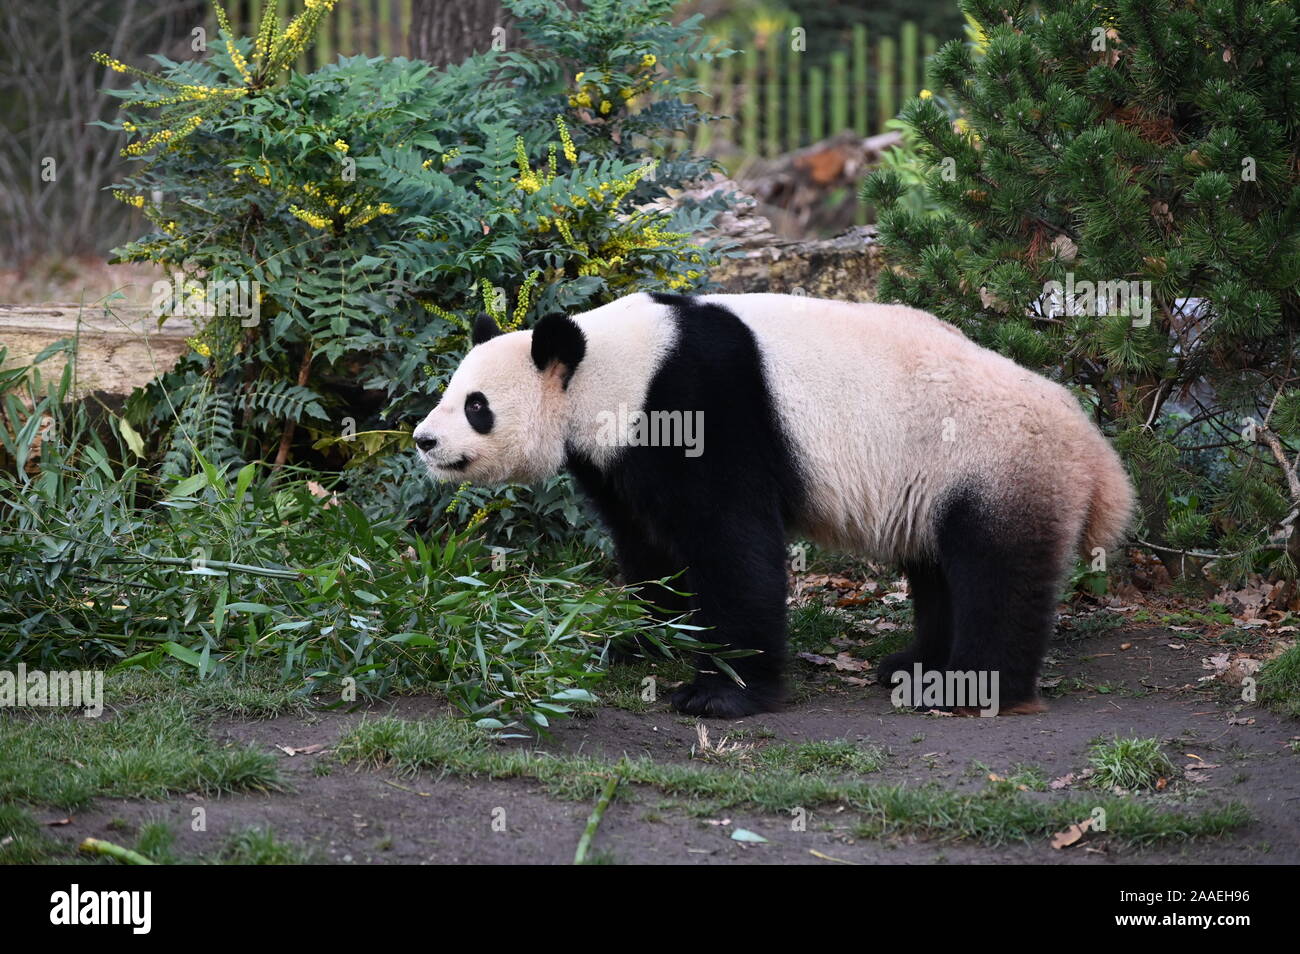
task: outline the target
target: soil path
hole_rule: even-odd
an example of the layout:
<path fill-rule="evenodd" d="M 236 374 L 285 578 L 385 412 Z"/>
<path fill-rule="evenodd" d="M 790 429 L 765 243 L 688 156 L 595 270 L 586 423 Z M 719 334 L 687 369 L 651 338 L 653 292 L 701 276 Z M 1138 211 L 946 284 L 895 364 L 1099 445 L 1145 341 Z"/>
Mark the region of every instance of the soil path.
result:
<path fill-rule="evenodd" d="M 1255 706 L 1235 705 L 1222 690 L 1202 684 L 1204 646 L 1175 632 L 1128 627 L 1056 643 L 1050 667 L 1063 674 L 1071 690 L 1052 699 L 1045 715 L 968 719 L 894 711 L 882 687 L 850 687 L 803 666 L 801 701 L 778 713 L 709 726 L 714 739 L 731 732 L 772 742 L 848 739 L 885 747 L 891 756 L 873 781 L 974 790 L 987 784 L 986 771 L 1007 774 L 1018 764 L 1038 766 L 1052 779 L 1085 769 L 1088 744 L 1105 736 L 1158 737 L 1179 768 L 1198 759 L 1217 767 L 1174 783 L 1183 794 L 1194 793 L 1186 809 L 1234 799 L 1248 805 L 1256 821 L 1231 835 L 1157 849 L 1123 849 L 1101 837 L 1065 850 L 1053 850 L 1046 841 L 995 846 L 919 838 L 855 839 L 833 809 L 812 812 L 805 831 L 792 831 L 788 816 L 736 811 L 725 826 L 666 806 L 652 789 L 621 793 L 601 824 L 595 847 L 609 860 L 624 863 L 831 863 L 812 852 L 856 863 L 1300 863 L 1300 756 L 1292 749 L 1300 724 Z M 312 847 L 320 861 L 340 863 L 569 863 L 591 805 L 553 798 L 531 781 L 396 776 L 389 772 L 335 764 L 327 775 L 316 773 L 322 754 L 286 756 L 278 747 L 331 746 L 357 719 L 384 712 L 415 720 L 445 711 L 431 698 L 406 698 L 362 713 L 324 713 L 254 722 L 221 720 L 212 727 L 217 738 L 258 744 L 281 754 L 283 772 L 296 788 L 293 793 L 200 799 L 192 795 L 159 802 L 103 800 L 51 833 L 74 841 L 90 835 L 119 841 L 121 822 L 169 821 L 177 832 L 177 853 L 206 853 L 232 829 L 269 824 L 278 837 Z M 605 707 L 560 726 L 538 749 L 551 752 L 647 755 L 662 762 L 689 760 L 696 726 L 659 703 L 641 713 Z M 741 844 L 729 836 L 739 826 L 769 838 L 768 844 Z M 190 831 L 191 810 L 200 803 L 207 811 L 207 832 Z M 493 830 L 494 810 L 504 809 L 504 831 Z M 1057 791 L 1031 797 L 1063 797 Z"/>

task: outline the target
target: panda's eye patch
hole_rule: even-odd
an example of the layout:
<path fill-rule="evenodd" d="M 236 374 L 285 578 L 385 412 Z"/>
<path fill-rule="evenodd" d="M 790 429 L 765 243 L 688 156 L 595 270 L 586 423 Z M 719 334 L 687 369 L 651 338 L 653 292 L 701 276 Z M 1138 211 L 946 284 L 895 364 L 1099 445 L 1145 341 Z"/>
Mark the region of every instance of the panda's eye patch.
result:
<path fill-rule="evenodd" d="M 494 421 L 494 415 L 489 407 L 487 398 L 480 392 L 472 392 L 466 397 L 464 409 L 467 420 L 472 428 L 479 434 L 486 434 L 491 431 Z"/>

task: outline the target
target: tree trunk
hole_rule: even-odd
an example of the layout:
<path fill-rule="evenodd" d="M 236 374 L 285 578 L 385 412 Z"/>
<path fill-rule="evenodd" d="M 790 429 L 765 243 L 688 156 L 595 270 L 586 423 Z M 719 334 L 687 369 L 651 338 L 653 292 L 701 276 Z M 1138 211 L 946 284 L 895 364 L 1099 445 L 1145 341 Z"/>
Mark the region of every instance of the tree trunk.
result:
<path fill-rule="evenodd" d="M 412 0 L 410 46 L 412 56 L 440 67 L 461 62 L 470 55 L 487 51 L 496 42 L 498 48 L 512 47 L 516 38 L 511 19 L 502 9 L 499 0 Z"/>

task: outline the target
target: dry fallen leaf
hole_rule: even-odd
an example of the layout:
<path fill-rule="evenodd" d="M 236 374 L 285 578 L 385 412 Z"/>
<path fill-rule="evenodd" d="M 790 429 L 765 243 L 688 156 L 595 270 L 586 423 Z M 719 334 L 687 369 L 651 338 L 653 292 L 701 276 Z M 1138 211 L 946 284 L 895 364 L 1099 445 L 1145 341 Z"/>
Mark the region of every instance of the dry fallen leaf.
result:
<path fill-rule="evenodd" d="M 314 754 L 323 750 L 327 747 L 322 744 L 313 744 L 307 746 L 298 748 L 281 745 L 275 746 L 287 755 L 291 757 L 301 754 Z"/>
<path fill-rule="evenodd" d="M 1079 842 L 1087 832 L 1093 828 L 1096 822 L 1095 818 L 1089 817 L 1078 823 L 1070 825 L 1067 829 L 1054 835 L 1051 842 L 1052 848 L 1058 850 L 1071 846 Z"/>

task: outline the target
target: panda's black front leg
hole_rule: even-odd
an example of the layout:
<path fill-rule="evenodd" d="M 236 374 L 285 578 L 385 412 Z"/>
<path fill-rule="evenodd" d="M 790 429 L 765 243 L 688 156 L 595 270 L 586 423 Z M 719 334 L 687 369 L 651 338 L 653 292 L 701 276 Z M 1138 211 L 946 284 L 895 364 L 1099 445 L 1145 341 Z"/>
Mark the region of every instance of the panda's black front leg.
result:
<path fill-rule="evenodd" d="M 784 527 L 775 506 L 769 515 L 719 513 L 697 525 L 685 547 L 688 556 L 687 587 L 695 594 L 697 610 L 693 623 L 710 628 L 700 634 L 701 639 L 731 649 L 746 649 L 754 653 L 725 659 L 744 684 L 740 685 L 706 656 L 701 657 L 694 682 L 678 689 L 671 698 L 675 709 L 690 715 L 735 718 L 779 707 L 784 697 L 783 673 L 786 647 L 786 576 Z"/>
<path fill-rule="evenodd" d="M 662 623 L 690 613 L 691 601 L 686 591 L 688 585 L 683 574 L 684 561 L 674 558 L 667 550 L 650 542 L 644 529 L 626 525 L 614 520 L 607 521 L 615 546 L 617 560 L 624 583 L 638 586 L 639 596 L 649 604 L 650 616 Z M 610 646 L 609 658 L 613 663 L 629 662 L 649 654 L 657 657 L 663 655 L 648 639 L 638 636 Z M 657 581 L 665 578 L 676 578 L 665 585 Z"/>

